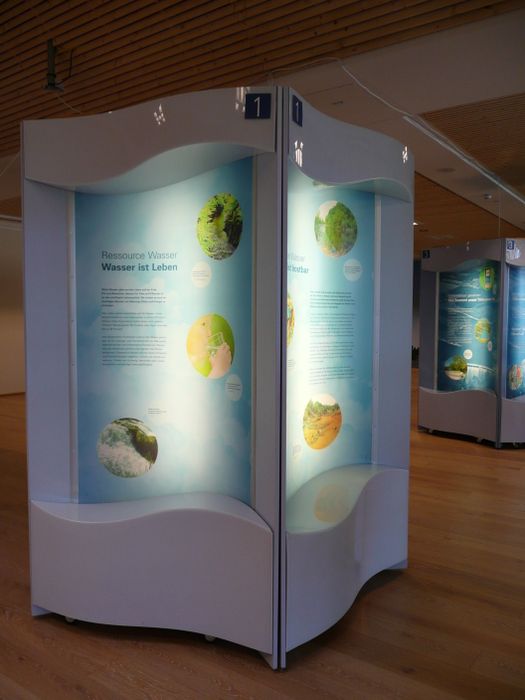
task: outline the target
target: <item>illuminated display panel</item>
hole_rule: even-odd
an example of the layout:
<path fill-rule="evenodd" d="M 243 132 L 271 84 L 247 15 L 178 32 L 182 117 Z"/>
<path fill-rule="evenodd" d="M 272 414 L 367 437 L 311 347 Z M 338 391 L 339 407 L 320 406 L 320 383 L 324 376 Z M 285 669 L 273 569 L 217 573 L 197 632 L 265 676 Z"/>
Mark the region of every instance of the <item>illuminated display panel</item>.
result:
<path fill-rule="evenodd" d="M 237 161 L 171 186 L 147 192 L 122 195 L 75 194 L 75 207 L 78 433 L 78 492 L 80 502 L 103 502 L 198 491 L 223 493 L 249 503 L 251 478 L 251 400 L 252 158 Z"/>
<path fill-rule="evenodd" d="M 439 273 L 439 297 L 437 386 L 440 391 L 456 391 L 468 389 L 495 391 L 496 383 L 499 304 L 499 263 L 491 260 L 478 260 L 469 262 L 452 271 Z"/>
<path fill-rule="evenodd" d="M 525 394 L 525 268 L 509 266 L 508 326 L 507 333 L 507 363 L 506 394 L 507 398 L 514 398 Z"/>
<path fill-rule="evenodd" d="M 371 459 L 372 403 L 374 220 L 374 194 L 353 190 L 348 186 L 327 186 L 307 178 L 295 165 L 290 164 L 288 184 L 287 339 L 287 498 L 291 498 L 299 488 L 315 477 L 333 468 L 356 463 L 369 463 Z"/>

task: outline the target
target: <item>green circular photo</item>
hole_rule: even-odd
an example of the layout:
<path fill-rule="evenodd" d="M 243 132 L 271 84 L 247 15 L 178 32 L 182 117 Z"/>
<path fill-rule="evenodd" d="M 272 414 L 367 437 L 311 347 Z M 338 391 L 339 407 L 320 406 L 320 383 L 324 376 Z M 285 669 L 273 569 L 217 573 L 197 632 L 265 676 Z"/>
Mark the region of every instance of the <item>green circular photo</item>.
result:
<path fill-rule="evenodd" d="M 487 265 L 482 268 L 479 277 L 479 283 L 481 288 L 485 290 L 490 290 L 494 287 L 495 273 L 494 267 Z"/>
<path fill-rule="evenodd" d="M 197 238 L 202 249 L 206 255 L 216 260 L 222 260 L 231 256 L 238 247 L 243 225 L 243 215 L 238 201 L 231 193 L 219 193 L 209 199 L 201 210 L 197 222 Z"/>
<path fill-rule="evenodd" d="M 158 455 L 158 445 L 156 435 L 141 421 L 134 418 L 125 417 L 113 421 L 104 427 L 100 435 L 97 445 L 97 455 L 99 460 L 107 470 L 115 476 L 129 478 L 141 476 L 150 470 Z"/>
<path fill-rule="evenodd" d="M 351 210 L 346 205 L 331 199 L 320 206 L 315 216 L 314 229 L 316 240 L 324 254 L 331 257 L 340 257 L 348 253 L 355 244 L 357 237 L 357 222 Z"/>
<path fill-rule="evenodd" d="M 201 317 L 193 323 L 188 333 L 186 344 L 187 353 L 190 361 L 195 369 L 204 376 L 211 379 L 221 378 L 230 370 L 234 355 L 234 338 L 232 330 L 228 322 L 220 315 L 211 313 Z"/>

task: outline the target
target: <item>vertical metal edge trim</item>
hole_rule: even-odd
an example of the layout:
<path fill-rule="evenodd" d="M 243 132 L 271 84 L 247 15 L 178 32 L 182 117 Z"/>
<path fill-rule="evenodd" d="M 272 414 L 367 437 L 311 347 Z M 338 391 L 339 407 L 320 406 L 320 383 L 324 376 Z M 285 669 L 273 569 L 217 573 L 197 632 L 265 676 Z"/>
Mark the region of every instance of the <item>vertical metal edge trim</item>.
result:
<path fill-rule="evenodd" d="M 380 363 L 381 325 L 380 321 L 381 307 L 381 271 L 382 207 L 381 196 L 376 194 L 374 198 L 374 259 L 373 282 L 374 287 L 373 310 L 373 356 L 372 379 L 372 432 L 371 461 L 374 465 L 378 463 L 380 438 L 379 433 L 379 397 Z"/>
<path fill-rule="evenodd" d="M 67 195 L 67 228 L 68 260 L 68 326 L 69 346 L 68 350 L 69 358 L 69 431 L 70 443 L 69 447 L 70 457 L 70 497 L 73 502 L 78 502 L 79 494 L 78 453 L 78 411 L 77 340 L 76 293 L 76 270 L 75 221 L 75 193 L 70 191 Z"/>
<path fill-rule="evenodd" d="M 498 449 L 501 445 L 502 423 L 502 403 L 506 395 L 507 363 L 508 323 L 510 283 L 510 271 L 506 253 L 506 238 L 501 239 L 501 247 L 499 283 L 499 326 L 497 335 L 498 339 L 497 366 L 496 389 L 497 397 L 496 421 L 496 441 L 495 445 Z"/>
<path fill-rule="evenodd" d="M 252 247 L 251 266 L 251 294 L 251 339 L 252 343 L 251 364 L 251 414 L 250 427 L 251 431 L 250 466 L 250 506 L 255 509 L 257 488 L 256 479 L 256 446 L 257 436 L 256 427 L 257 405 L 257 333 L 257 257 L 258 209 L 257 186 L 258 182 L 257 173 L 257 155 L 252 155 L 252 220 L 251 241 Z"/>
<path fill-rule="evenodd" d="M 277 130 L 279 139 L 277 152 L 280 163 L 279 173 L 280 181 L 277 185 L 278 189 L 280 217 L 280 260 L 278 261 L 281 273 L 279 315 L 280 325 L 279 351 L 280 373 L 280 386 L 279 390 L 280 408 L 280 456 L 279 521 L 280 525 L 279 544 L 279 554 L 280 568 L 279 575 L 280 585 L 279 608 L 278 616 L 279 622 L 279 652 L 281 668 L 286 668 L 286 656 L 287 638 L 286 634 L 287 602 L 286 596 L 287 586 L 286 547 L 286 489 L 287 397 L 287 349 L 284 339 L 286 338 L 284 305 L 286 301 L 287 285 L 287 243 L 288 233 L 287 218 L 288 214 L 287 199 L 288 185 L 287 185 L 289 138 L 289 104 L 291 92 L 290 88 L 281 88 L 279 92 L 281 96 L 281 104 L 279 112 L 280 123 Z"/>
<path fill-rule="evenodd" d="M 28 235 L 26 217 L 24 216 L 26 195 L 25 190 L 25 149 L 24 145 L 25 123 L 23 120 L 20 126 L 20 184 L 22 221 L 23 289 L 24 325 L 24 370 L 25 392 L 26 453 L 27 487 L 29 506 L 29 512 L 30 514 L 31 491 L 31 466 L 33 462 L 33 451 L 30 444 L 29 435 L 31 434 L 30 427 L 32 422 L 30 414 L 30 405 L 31 389 L 29 379 L 29 345 L 27 341 L 29 335 L 29 316 L 27 312 L 28 292 L 27 249 L 28 251 L 27 239 Z"/>
<path fill-rule="evenodd" d="M 25 391 L 26 449 L 27 492 L 28 498 L 27 508 L 28 520 L 29 550 L 29 572 L 30 604 L 34 606 L 33 597 L 33 551 L 31 494 L 32 478 L 31 478 L 33 459 L 33 452 L 29 440 L 31 421 L 29 408 L 30 404 L 31 388 L 28 381 L 29 377 L 29 350 L 27 341 L 29 324 L 28 320 L 27 305 L 28 293 L 27 286 L 28 282 L 27 259 L 27 227 L 25 215 L 25 206 L 26 202 L 25 191 L 25 149 L 24 145 L 25 123 L 23 120 L 20 126 L 20 181 L 22 224 L 23 250 L 23 280 L 24 314 L 24 355 Z"/>
<path fill-rule="evenodd" d="M 439 302 L 440 294 L 440 278 L 441 272 L 436 270 L 435 275 L 435 285 L 434 308 L 434 326 L 433 349 L 432 385 L 433 390 L 437 391 L 438 357 L 439 329 L 439 320 L 440 306 Z"/>

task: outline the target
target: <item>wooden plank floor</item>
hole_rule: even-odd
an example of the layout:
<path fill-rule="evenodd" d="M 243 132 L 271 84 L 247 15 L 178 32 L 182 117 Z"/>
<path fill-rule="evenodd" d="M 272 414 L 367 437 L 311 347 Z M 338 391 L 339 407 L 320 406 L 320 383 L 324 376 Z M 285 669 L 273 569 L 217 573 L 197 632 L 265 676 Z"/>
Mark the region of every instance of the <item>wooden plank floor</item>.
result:
<path fill-rule="evenodd" d="M 82 623 L 68 626 L 62 618 L 52 615 L 34 619 L 29 615 L 29 587 L 23 396 L 0 397 L 0 698 L 10 700 L 37 698 L 252 698 L 256 699 L 313 698 L 427 700 L 453 698 L 524 700 L 525 696 L 525 450 L 492 448 L 472 441 L 429 435 L 412 430 L 412 455 L 409 568 L 402 572 L 383 572 L 365 586 L 352 610 L 330 632 L 289 654 L 289 669 L 273 673 L 256 653 L 225 642 L 206 643 L 200 636 L 179 632 L 109 627 Z"/>

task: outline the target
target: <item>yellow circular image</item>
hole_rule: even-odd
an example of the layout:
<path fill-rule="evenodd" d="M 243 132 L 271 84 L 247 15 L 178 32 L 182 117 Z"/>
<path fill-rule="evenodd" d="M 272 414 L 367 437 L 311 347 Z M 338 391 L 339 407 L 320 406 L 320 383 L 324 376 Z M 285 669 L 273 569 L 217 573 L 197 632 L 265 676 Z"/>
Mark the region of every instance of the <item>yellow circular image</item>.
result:
<path fill-rule="evenodd" d="M 222 377 L 230 370 L 234 354 L 234 339 L 232 330 L 226 319 L 217 314 L 212 313 L 201 317 L 191 326 L 187 338 L 186 346 L 188 357 L 193 366 L 199 373 L 208 378 L 213 379 Z"/>
<path fill-rule="evenodd" d="M 508 372 L 508 380 L 511 391 L 516 391 L 522 386 L 523 382 L 523 370 L 521 366 L 517 364 L 511 366 Z"/>
<path fill-rule="evenodd" d="M 321 394 L 311 398 L 306 406 L 303 417 L 303 435 L 308 446 L 314 449 L 324 449 L 333 442 L 339 433 L 342 423 L 342 413 L 339 405 L 331 395 L 327 394 Z"/>
<path fill-rule="evenodd" d="M 491 324 L 488 319 L 482 318 L 475 323 L 474 329 L 474 333 L 475 337 L 479 342 L 484 343 L 488 342 L 490 340 L 491 332 Z"/>
<path fill-rule="evenodd" d="M 290 295 L 287 295 L 287 345 L 290 345 L 293 336 L 295 325 L 295 311 L 293 303 Z"/>

